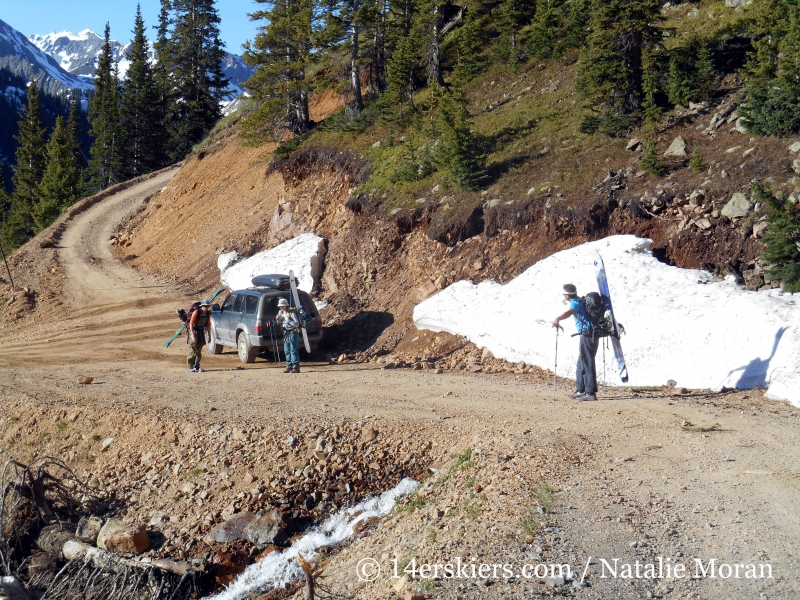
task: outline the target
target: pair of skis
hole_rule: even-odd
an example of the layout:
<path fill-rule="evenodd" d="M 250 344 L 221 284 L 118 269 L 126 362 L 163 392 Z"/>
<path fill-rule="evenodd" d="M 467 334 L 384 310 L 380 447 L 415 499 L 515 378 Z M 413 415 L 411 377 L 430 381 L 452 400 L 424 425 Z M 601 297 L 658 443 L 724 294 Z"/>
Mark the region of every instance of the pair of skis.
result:
<path fill-rule="evenodd" d="M 165 347 L 169 347 L 172 342 L 180 336 L 186 327 L 185 323 L 167 342 L 162 345 Z M 222 291 L 222 287 L 218 285 L 216 289 L 209 299 L 208 297 L 208 302 L 212 302 Z"/>
<path fill-rule="evenodd" d="M 302 305 L 301 305 L 297 289 L 296 280 L 293 270 L 289 270 L 290 288 L 293 302 L 297 311 L 298 320 L 300 323 L 304 345 L 307 353 L 311 353 L 310 345 L 305 325 L 305 320 L 300 311 Z"/>
<path fill-rule="evenodd" d="M 621 381 L 624 383 L 628 383 L 628 373 L 621 345 L 619 328 L 614 314 L 613 303 L 610 310 L 614 333 L 610 337 Z M 600 294 L 609 298 L 609 302 L 611 302 L 611 297 L 603 261 L 598 251 L 593 249 L 591 258 L 595 272 Z"/>

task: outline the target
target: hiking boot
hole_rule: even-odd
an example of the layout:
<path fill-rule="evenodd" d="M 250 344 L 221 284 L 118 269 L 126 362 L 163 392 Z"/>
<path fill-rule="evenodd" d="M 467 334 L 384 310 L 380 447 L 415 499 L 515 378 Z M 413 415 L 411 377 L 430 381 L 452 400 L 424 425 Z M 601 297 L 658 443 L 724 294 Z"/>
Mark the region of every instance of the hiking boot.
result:
<path fill-rule="evenodd" d="M 291 372 L 294 373 L 300 373 L 300 369 L 299 365 L 294 365 Z"/>
<path fill-rule="evenodd" d="M 577 391 L 576 392 L 568 396 L 569 398 L 574 399 L 585 399 L 583 398 L 587 395 L 585 392 Z"/>
<path fill-rule="evenodd" d="M 580 397 L 579 400 L 584 401 L 596 401 L 597 399 L 596 394 L 594 393 L 587 393 Z"/>
<path fill-rule="evenodd" d="M 283 373 L 291 373 L 293 372 L 293 368 L 291 366 L 287 366 L 284 370 Z"/>
<path fill-rule="evenodd" d="M 197 372 L 197 371 L 194 367 L 190 367 L 186 370 L 189 372 Z"/>
<path fill-rule="evenodd" d="M 198 367 L 194 370 L 197 372 L 201 373 L 205 372 L 205 370 L 199 367 Z"/>

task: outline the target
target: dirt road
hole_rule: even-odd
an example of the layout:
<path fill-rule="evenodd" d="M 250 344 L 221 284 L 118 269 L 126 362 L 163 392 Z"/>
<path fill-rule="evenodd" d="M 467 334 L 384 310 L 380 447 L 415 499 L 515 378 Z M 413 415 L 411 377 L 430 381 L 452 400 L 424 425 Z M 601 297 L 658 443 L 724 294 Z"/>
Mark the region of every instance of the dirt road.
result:
<path fill-rule="evenodd" d="M 180 338 L 167 350 L 161 345 L 179 324 L 172 310 L 189 299 L 161 281 L 141 275 L 112 257 L 107 241 L 115 225 L 150 193 L 168 184 L 172 171 L 109 198 L 76 217 L 67 228 L 57 250 L 59 284 L 63 290 L 63 303 L 56 313 L 3 336 L 0 345 L 0 383 L 4 405 L 22 397 L 57 406 L 116 411 L 121 417 L 168 409 L 185 420 L 269 425 L 284 419 L 379 419 L 384 423 L 432 423 L 497 453 L 498 465 L 528 443 L 579 447 L 583 459 L 568 471 L 554 493 L 552 527 L 540 533 L 535 545 L 513 550 L 515 556 L 538 556 L 536 544 L 547 542 L 556 556 L 580 567 L 590 561 L 591 588 L 568 587 L 569 593 L 581 598 L 797 598 L 800 594 L 800 510 L 800 410 L 764 399 L 761 391 L 716 394 L 697 392 L 685 395 L 607 388 L 596 403 L 568 401 L 569 382 L 561 382 L 555 403 L 548 382 L 531 376 L 487 375 L 382 369 L 370 364 L 308 364 L 301 375 L 283 375 L 279 366 L 260 361 L 242 368 L 234 352 L 204 358 L 205 374 L 186 373 L 184 363 L 186 347 Z M 658 561 L 658 557 L 686 563 L 694 576 L 698 559 L 703 564 L 770 564 L 773 578 L 720 577 L 676 579 L 601 577 L 602 558 L 610 564 Z M 455 536 L 446 550 L 458 554 L 482 547 L 487 557 L 501 560 L 512 550 L 493 533 L 500 522 L 519 531 L 519 516 L 530 506 L 532 496 L 515 501 L 515 514 L 487 512 L 470 533 Z M 557 593 L 541 583 L 529 589 L 503 580 L 488 586 L 442 581 L 433 588 L 442 597 L 494 597 Z M 344 577 L 345 567 L 370 546 L 368 537 L 332 559 L 328 570 Z M 3 438 L 0 457 L 18 452 L 25 437 Z M 77 386 L 78 375 L 94 376 L 93 385 Z M 362 586 L 359 597 L 384 597 Z M 429 526 L 409 516 L 408 528 Z M 412 544 L 402 537 L 391 542 L 400 546 Z M 10 418 L 10 408 L 1 408 L 3 418 Z"/>

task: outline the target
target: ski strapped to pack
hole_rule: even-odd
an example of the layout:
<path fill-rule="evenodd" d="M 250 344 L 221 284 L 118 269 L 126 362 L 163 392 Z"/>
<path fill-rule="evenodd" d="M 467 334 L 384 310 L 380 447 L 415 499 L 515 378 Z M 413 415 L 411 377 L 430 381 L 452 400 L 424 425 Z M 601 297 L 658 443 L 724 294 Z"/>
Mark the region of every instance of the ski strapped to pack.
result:
<path fill-rule="evenodd" d="M 178 330 L 175 333 L 169 340 L 162 345 L 165 347 L 169 347 L 170 345 L 186 328 L 192 313 L 201 304 L 198 302 L 194 302 L 190 307 L 189 312 L 179 308 L 177 311 L 179 317 L 183 323 L 183 326 Z M 222 291 L 222 287 L 218 285 L 215 291 L 207 300 L 210 304 Z"/>

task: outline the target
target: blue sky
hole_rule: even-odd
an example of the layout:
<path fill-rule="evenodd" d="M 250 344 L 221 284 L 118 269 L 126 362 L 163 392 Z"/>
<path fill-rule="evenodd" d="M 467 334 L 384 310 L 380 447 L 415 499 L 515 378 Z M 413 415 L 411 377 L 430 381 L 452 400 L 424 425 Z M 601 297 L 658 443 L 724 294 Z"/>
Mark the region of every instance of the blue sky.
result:
<path fill-rule="evenodd" d="M 90 29 L 102 35 L 105 23 L 109 21 L 112 38 L 124 43 L 130 40 L 137 4 L 141 4 L 143 18 L 148 29 L 148 38 L 152 40 L 160 8 L 160 0 L 81 0 L 1 0 L 0 5 L 0 18 L 26 36 L 66 30 L 76 33 L 84 29 Z M 257 24 L 248 20 L 247 13 L 256 11 L 259 7 L 254 0 L 217 0 L 216 4 L 221 20 L 221 38 L 229 52 L 241 54 L 241 45 L 248 39 L 253 39 Z"/>

